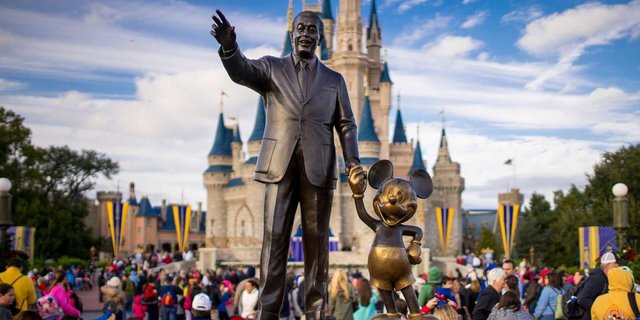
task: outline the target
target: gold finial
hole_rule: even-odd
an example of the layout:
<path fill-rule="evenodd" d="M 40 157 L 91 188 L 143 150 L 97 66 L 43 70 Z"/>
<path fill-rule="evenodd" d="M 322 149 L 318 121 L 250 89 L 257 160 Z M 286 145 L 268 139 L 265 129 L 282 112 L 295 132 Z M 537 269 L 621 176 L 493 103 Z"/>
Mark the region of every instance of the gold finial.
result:
<path fill-rule="evenodd" d="M 444 129 L 445 127 L 445 111 L 443 107 L 439 113 L 439 115 L 441 115 L 442 128 Z"/>
<path fill-rule="evenodd" d="M 417 128 L 417 134 L 416 141 L 419 141 L 420 131 L 420 126 L 418 123 Z"/>
<path fill-rule="evenodd" d="M 400 109 L 401 103 L 400 105 L 401 100 L 401 96 L 400 92 L 398 92 L 397 97 L 397 107 L 399 111 Z"/>
<path fill-rule="evenodd" d="M 292 31 L 293 15 L 293 0 L 289 0 L 289 3 L 287 17 L 287 31 L 290 32 Z"/>

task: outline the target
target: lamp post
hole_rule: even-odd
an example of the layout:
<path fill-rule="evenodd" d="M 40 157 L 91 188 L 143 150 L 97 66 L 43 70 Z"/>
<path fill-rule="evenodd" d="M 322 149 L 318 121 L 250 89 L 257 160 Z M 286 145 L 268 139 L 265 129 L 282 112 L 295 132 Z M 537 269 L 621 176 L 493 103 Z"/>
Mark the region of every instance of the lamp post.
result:
<path fill-rule="evenodd" d="M 12 186 L 11 181 L 5 178 L 0 178 L 0 226 L 8 226 L 13 224 L 11 218 L 11 200 L 12 196 L 9 192 Z"/>
<path fill-rule="evenodd" d="M 7 233 L 7 228 L 13 224 L 11 217 L 11 201 L 12 197 L 9 191 L 12 185 L 9 179 L 4 178 L 0 178 L 0 260 L 4 261 L 5 255 L 8 254 L 9 246 L 8 248 Z"/>
<path fill-rule="evenodd" d="M 612 192 L 614 196 L 613 203 L 613 226 L 618 236 L 618 244 L 619 250 L 622 250 L 624 243 L 624 232 L 629 228 L 628 209 L 628 202 L 626 196 L 628 192 L 627 186 L 623 183 L 616 183 L 612 188 Z"/>

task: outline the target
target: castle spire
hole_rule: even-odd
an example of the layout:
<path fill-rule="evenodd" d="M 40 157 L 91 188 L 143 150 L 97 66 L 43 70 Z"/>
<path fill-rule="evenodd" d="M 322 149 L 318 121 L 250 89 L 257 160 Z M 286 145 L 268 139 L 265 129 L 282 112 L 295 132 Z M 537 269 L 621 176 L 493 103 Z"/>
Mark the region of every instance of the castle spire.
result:
<path fill-rule="evenodd" d="M 259 99 L 257 111 L 253 130 L 249 138 L 248 142 L 255 141 L 260 141 L 263 137 L 265 126 L 265 112 L 264 101 L 261 96 Z"/>
<path fill-rule="evenodd" d="M 440 144 L 438 154 L 438 158 L 436 162 L 441 162 L 441 161 L 450 163 L 452 161 L 451 160 L 448 148 L 448 144 L 446 135 L 446 131 L 444 125 L 444 120 L 443 122 L 443 126 L 441 134 Z"/>
<path fill-rule="evenodd" d="M 233 137 L 233 129 L 229 129 L 225 127 L 224 120 L 224 116 L 221 111 L 218 118 L 218 124 L 214 141 L 214 143 L 209 153 L 209 156 L 231 156 L 232 152 L 230 144 Z"/>
<path fill-rule="evenodd" d="M 422 169 L 426 171 L 426 169 L 422 155 L 421 147 L 419 138 L 418 136 L 416 147 L 414 152 L 413 161 L 411 167 L 409 171 L 409 175 L 413 170 L 419 169 Z"/>
<path fill-rule="evenodd" d="M 389 83 L 393 84 L 392 80 L 390 79 L 388 63 L 385 60 L 382 72 L 380 75 L 380 83 Z"/>
<path fill-rule="evenodd" d="M 360 123 L 358 127 L 358 141 L 364 141 L 379 142 L 379 139 L 376 133 L 373 119 L 371 111 L 370 100 L 368 94 L 364 98 L 364 103 Z"/>
<path fill-rule="evenodd" d="M 323 19 L 327 19 L 334 20 L 332 13 L 330 0 L 323 0 L 322 3 L 322 13 L 321 18 Z"/>
<path fill-rule="evenodd" d="M 371 39 L 373 35 L 379 39 L 381 38 L 381 32 L 377 14 L 376 1 L 372 0 L 371 5 L 371 7 L 369 19 L 369 26 L 367 30 L 367 39 Z"/>
<path fill-rule="evenodd" d="M 236 124 L 234 129 L 232 142 L 242 144 L 242 141 L 240 135 L 239 124 Z"/>
<path fill-rule="evenodd" d="M 399 102 L 396 116 L 396 120 L 394 134 L 392 142 L 395 143 L 407 143 L 407 139 L 404 127 L 404 125 L 401 112 Z M 400 96 L 398 94 L 398 101 L 400 100 Z"/>
<path fill-rule="evenodd" d="M 287 31 L 290 32 L 292 31 L 293 15 L 293 0 L 289 0 L 289 2 L 287 14 Z"/>
<path fill-rule="evenodd" d="M 281 55 L 283 57 L 290 54 L 293 50 L 291 43 L 291 35 L 293 19 L 293 0 L 289 0 L 289 4 L 287 14 L 287 29 L 285 33 L 285 38 L 283 43 L 283 47 Z"/>

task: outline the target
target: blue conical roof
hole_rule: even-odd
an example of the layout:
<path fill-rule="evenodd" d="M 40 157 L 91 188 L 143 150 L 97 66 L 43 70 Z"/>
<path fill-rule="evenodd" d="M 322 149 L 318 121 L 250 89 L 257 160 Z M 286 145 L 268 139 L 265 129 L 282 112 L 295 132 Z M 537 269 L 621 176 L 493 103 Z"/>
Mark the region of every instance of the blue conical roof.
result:
<path fill-rule="evenodd" d="M 289 31 L 285 32 L 285 39 L 283 44 L 283 48 L 281 56 L 283 57 L 289 55 L 293 50 L 291 42 L 291 35 Z"/>
<path fill-rule="evenodd" d="M 323 60 L 327 60 L 330 58 L 328 49 L 325 41 L 324 40 L 321 44 L 321 55 L 320 59 Z"/>
<path fill-rule="evenodd" d="M 369 26 L 367 30 L 367 39 L 371 38 L 371 31 L 375 28 L 376 28 L 379 36 L 381 36 L 380 26 L 378 20 L 376 4 L 375 0 L 372 0 L 369 21 Z"/>
<path fill-rule="evenodd" d="M 328 19 L 333 20 L 333 16 L 332 13 L 330 0 L 323 0 L 322 3 L 322 13 L 321 18 L 324 19 Z"/>
<path fill-rule="evenodd" d="M 240 135 L 239 125 L 238 123 L 235 127 L 233 134 L 232 142 L 234 143 L 238 143 L 242 144 L 242 141 Z"/>
<path fill-rule="evenodd" d="M 404 125 L 400 109 L 398 107 L 397 113 L 395 127 L 393 139 L 392 143 L 407 143 L 407 138 L 405 132 Z"/>
<path fill-rule="evenodd" d="M 153 210 L 149 200 L 148 197 L 144 196 L 140 199 L 138 215 L 143 216 L 151 216 L 156 217 L 156 215 Z"/>
<path fill-rule="evenodd" d="M 252 133 L 248 141 L 260 141 L 263 137 L 265 126 L 265 110 L 264 101 L 261 96 L 259 99 L 254 126 Z"/>
<path fill-rule="evenodd" d="M 358 129 L 358 141 L 370 141 L 379 142 L 378 136 L 375 131 L 374 123 L 371 111 L 370 101 L 369 96 L 365 96 L 361 118 L 361 120 Z"/>
<path fill-rule="evenodd" d="M 413 162 L 410 170 L 409 173 L 416 169 L 422 169 L 426 171 L 426 168 L 423 161 L 420 143 L 419 139 L 418 141 L 414 152 Z"/>
<path fill-rule="evenodd" d="M 213 146 L 208 154 L 211 156 L 231 156 L 232 154 L 231 148 L 230 144 L 233 137 L 233 129 L 227 129 L 224 124 L 224 117 L 222 113 L 220 113 L 218 121 L 218 126 L 217 128 Z"/>
<path fill-rule="evenodd" d="M 389 68 L 387 62 L 385 61 L 382 72 L 380 76 L 380 81 L 381 83 L 385 82 L 389 83 L 393 83 L 390 78 L 389 72 Z"/>

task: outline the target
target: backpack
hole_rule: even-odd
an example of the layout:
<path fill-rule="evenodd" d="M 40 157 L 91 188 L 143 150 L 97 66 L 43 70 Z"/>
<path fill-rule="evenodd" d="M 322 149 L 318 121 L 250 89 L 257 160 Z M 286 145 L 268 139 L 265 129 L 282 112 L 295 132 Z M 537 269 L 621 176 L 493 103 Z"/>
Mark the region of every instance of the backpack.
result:
<path fill-rule="evenodd" d="M 56 299 L 53 295 L 46 295 L 36 300 L 36 303 L 38 308 L 38 312 L 41 317 L 45 320 L 58 320 L 62 318 L 63 312 Z"/>
<path fill-rule="evenodd" d="M 563 290 L 556 296 L 556 309 L 554 314 L 554 318 L 557 319 L 564 319 L 564 315 L 562 305 L 562 303 L 564 295 Z"/>
<path fill-rule="evenodd" d="M 634 314 L 635 319 L 638 320 L 640 319 L 640 311 L 637 304 L 635 296 L 635 292 L 630 292 L 629 294 L 628 292 L 628 297 L 630 305 Z"/>
<path fill-rule="evenodd" d="M 577 286 L 569 289 L 563 294 L 560 302 L 561 308 L 563 316 L 567 319 L 581 319 L 584 315 L 585 311 L 578 305 L 577 301 L 577 297 L 579 293 L 583 288 L 586 281 L 583 281 Z"/>
<path fill-rule="evenodd" d="M 175 305 L 175 303 L 176 303 L 174 298 L 170 291 L 169 291 L 162 296 L 161 303 L 164 307 L 165 306 L 171 307 Z"/>

